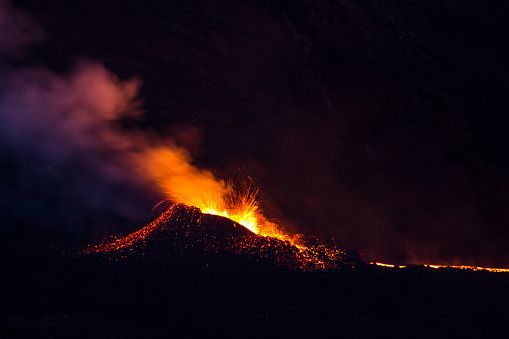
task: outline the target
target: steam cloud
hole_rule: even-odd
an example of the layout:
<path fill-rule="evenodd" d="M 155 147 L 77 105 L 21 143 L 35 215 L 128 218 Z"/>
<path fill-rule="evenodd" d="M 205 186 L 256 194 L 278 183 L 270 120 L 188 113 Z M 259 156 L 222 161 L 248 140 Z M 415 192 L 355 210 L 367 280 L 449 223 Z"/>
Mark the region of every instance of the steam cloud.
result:
<path fill-rule="evenodd" d="M 175 145 L 174 141 L 137 129 L 122 128 L 120 122 L 124 120 L 140 118 L 142 114 L 136 99 L 140 85 L 140 80 L 120 80 L 98 62 L 80 61 L 69 74 L 60 75 L 46 69 L 39 68 L 17 69 L 9 66 L 5 59 L 5 63 L 0 72 L 0 140 L 5 152 L 15 155 L 15 167 L 21 166 L 23 170 L 15 170 L 15 188 L 1 187 L 1 198 L 10 201 L 17 191 L 30 191 L 30 185 L 42 185 L 35 178 L 42 168 L 65 178 L 59 198 L 75 200 L 82 207 L 94 209 L 112 209 L 121 216 L 135 219 L 147 214 L 146 206 L 156 198 L 153 193 L 158 180 L 168 180 L 171 185 L 191 180 L 203 183 L 202 192 L 212 187 L 218 190 L 224 189 L 222 182 L 215 179 L 212 173 L 193 167 L 188 151 Z M 40 38 L 42 31 L 35 26 L 21 13 L 13 9 L 4 1 L 0 2 L 0 56 L 19 56 L 23 49 Z M 66 207 L 58 206 L 46 211 L 43 201 L 38 205 L 28 201 L 32 211 L 39 220 L 53 216 L 58 217 Z M 181 194 L 199 195 L 201 192 L 175 192 Z M 159 191 L 158 198 L 163 197 L 165 192 Z M 26 196 L 24 200 L 33 200 Z"/>

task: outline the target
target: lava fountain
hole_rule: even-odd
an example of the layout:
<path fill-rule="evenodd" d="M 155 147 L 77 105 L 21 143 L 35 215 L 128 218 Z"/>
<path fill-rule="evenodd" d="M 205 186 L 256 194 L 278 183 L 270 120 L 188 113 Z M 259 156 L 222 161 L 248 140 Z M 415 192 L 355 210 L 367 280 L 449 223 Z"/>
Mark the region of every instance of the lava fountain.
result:
<path fill-rule="evenodd" d="M 166 243 L 180 243 L 188 240 L 192 245 L 186 244 L 182 247 L 193 247 L 199 243 L 205 254 L 207 249 L 214 248 L 210 253 L 229 252 L 245 257 L 252 257 L 266 261 L 274 262 L 278 265 L 301 270 L 322 270 L 355 265 L 357 258 L 348 258 L 347 252 L 339 248 L 328 246 L 300 235 L 288 233 L 277 224 L 267 219 L 263 214 L 259 204 L 258 191 L 251 183 L 238 185 L 216 178 L 210 171 L 197 168 L 191 162 L 189 154 L 183 148 L 163 146 L 151 148 L 140 154 L 139 161 L 139 168 L 165 197 L 174 204 L 153 221 L 137 231 L 103 244 L 90 247 L 87 253 L 100 253 L 117 254 L 121 257 L 129 256 L 135 252 L 141 253 L 142 257 L 152 250 L 146 246 L 146 242 L 161 243 L 155 238 L 160 236 L 169 239 Z M 222 225 L 229 237 L 220 236 L 223 242 L 217 241 L 219 233 L 214 233 L 217 225 Z M 176 239 L 176 233 L 187 239 Z M 229 220 L 231 224 L 225 224 L 225 220 Z M 238 231 L 240 226 L 245 231 Z"/>
<path fill-rule="evenodd" d="M 239 189 L 230 183 L 215 177 L 210 171 L 199 169 L 192 165 L 188 153 L 182 149 L 158 148 L 149 151 L 144 159 L 144 163 L 148 174 L 154 179 L 160 191 L 171 201 L 199 208 L 204 213 L 226 217 L 240 224 L 259 236 L 270 237 L 289 242 L 296 246 L 301 246 L 298 236 L 287 233 L 275 223 L 268 220 L 263 214 L 259 206 L 258 191 L 252 184 L 244 184 Z"/>

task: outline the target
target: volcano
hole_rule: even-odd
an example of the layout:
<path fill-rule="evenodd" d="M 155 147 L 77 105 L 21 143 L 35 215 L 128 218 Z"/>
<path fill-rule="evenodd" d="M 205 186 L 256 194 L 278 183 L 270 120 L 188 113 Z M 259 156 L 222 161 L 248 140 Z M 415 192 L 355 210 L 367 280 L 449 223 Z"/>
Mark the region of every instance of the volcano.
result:
<path fill-rule="evenodd" d="M 197 208 L 181 204 L 177 204 L 169 208 L 157 218 L 140 229 L 123 237 L 118 237 L 97 245 L 91 246 L 86 252 L 109 260 L 124 261 L 164 262 L 171 265 L 198 265 L 207 267 L 232 265 L 237 268 L 246 263 L 250 266 L 279 268 L 295 270 L 325 270 L 356 266 L 364 263 L 357 254 L 335 247 L 327 246 L 313 239 L 308 239 L 298 244 L 268 236 L 257 235 L 238 223 L 225 217 L 203 213 Z"/>

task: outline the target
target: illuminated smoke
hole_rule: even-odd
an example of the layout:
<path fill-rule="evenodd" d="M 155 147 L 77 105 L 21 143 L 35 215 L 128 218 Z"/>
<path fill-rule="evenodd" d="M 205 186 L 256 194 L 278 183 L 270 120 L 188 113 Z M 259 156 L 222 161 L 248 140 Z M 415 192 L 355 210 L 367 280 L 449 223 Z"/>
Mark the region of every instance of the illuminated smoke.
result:
<path fill-rule="evenodd" d="M 39 67 L 22 68 L 9 66 L 9 60 L 40 39 L 42 31 L 30 22 L 20 11 L 11 8 L 5 1 L 0 1 L 0 71 L 0 140 L 4 148 L 14 153 L 27 172 L 20 180 L 29 183 L 39 168 L 49 168 L 67 174 L 66 191 L 68 196 L 77 197 L 89 207 L 98 208 L 112 208 L 124 215 L 135 214 L 139 204 L 138 197 L 157 192 L 160 198 L 168 198 L 165 184 L 158 190 L 160 176 L 164 173 L 165 182 L 180 187 L 169 196 L 187 200 L 190 196 L 183 196 L 183 186 L 178 184 L 193 181 L 197 184 L 194 192 L 187 192 L 192 195 L 213 189 L 222 190 L 226 187 L 209 172 L 200 170 L 191 165 L 187 151 L 176 146 L 171 138 L 162 138 L 149 131 L 134 128 L 126 129 L 121 127 L 121 121 L 128 119 L 141 119 L 143 113 L 139 108 L 136 99 L 141 82 L 135 79 L 121 80 L 99 63 L 92 61 L 80 61 L 66 74 L 61 74 Z M 154 165 L 162 161 L 163 168 L 154 172 Z M 153 158 L 159 151 L 165 159 Z M 135 191 L 131 196 L 124 196 L 128 190 Z"/>
<path fill-rule="evenodd" d="M 6 67 L 1 70 L 0 89 L 0 138 L 3 144 L 16 151 L 24 164 L 28 166 L 37 164 L 34 154 L 44 164 L 59 169 L 72 168 L 70 192 L 80 196 L 89 207 L 98 208 L 111 207 L 123 215 L 137 212 L 136 201 L 128 201 L 116 187 L 132 190 L 139 196 L 154 191 L 159 198 L 198 207 L 204 212 L 226 216 L 242 224 L 254 232 L 281 237 L 287 236 L 278 231 L 276 225 L 267 221 L 260 213 L 257 203 L 256 191 L 250 188 L 239 191 L 226 182 L 215 177 L 210 171 L 197 168 L 186 150 L 177 146 L 174 140 L 135 128 L 128 129 L 122 128 L 120 122 L 127 119 L 141 119 L 142 113 L 136 99 L 141 82 L 137 80 L 121 80 L 97 62 L 81 61 L 67 74 L 58 74 L 42 68 L 15 69 Z M 2 3 L 2 14 L 4 24 L 9 32 L 24 32 L 28 21 L 9 17 L 13 12 Z M 6 51 L 19 49 L 34 39 L 19 33 L 8 39 L 2 45 Z"/>

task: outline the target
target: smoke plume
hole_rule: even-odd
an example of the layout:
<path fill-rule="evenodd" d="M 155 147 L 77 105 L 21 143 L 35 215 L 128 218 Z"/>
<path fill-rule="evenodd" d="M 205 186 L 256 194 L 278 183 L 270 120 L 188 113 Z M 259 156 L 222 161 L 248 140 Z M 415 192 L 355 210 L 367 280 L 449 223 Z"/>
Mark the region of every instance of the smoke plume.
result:
<path fill-rule="evenodd" d="M 59 215 L 70 214 L 68 201 L 76 201 L 77 208 L 111 210 L 121 216 L 131 219 L 141 218 L 147 211 L 144 207 L 154 203 L 155 199 L 173 198 L 178 201 L 189 201 L 213 191 L 221 195 L 227 186 L 211 173 L 194 167 L 188 152 L 175 144 L 174 140 L 134 127 L 122 127 L 122 122 L 143 119 L 143 114 L 137 97 L 141 83 L 138 79 L 121 80 L 96 61 L 80 61 L 66 74 L 59 74 L 39 67 L 19 68 L 4 66 L 0 71 L 0 138 L 5 154 L 14 159 L 11 165 L 14 178 L 12 185 L 3 185 L 2 200 L 11 201 L 16 193 L 25 192 L 24 200 L 29 206 L 38 223 L 43 223 L 47 216 L 58 219 Z M 0 56 L 14 56 L 39 39 L 41 30 L 34 25 L 21 13 L 2 1 L 0 5 Z M 47 196 L 34 203 L 30 195 L 35 191 L 43 190 L 46 185 L 57 186 L 57 201 L 67 200 L 63 207 L 59 204 L 46 210 Z M 60 177 L 60 186 L 48 181 L 48 176 Z M 36 180 L 42 169 L 44 179 Z M 64 218 L 64 222 L 69 222 L 69 218 Z"/>

